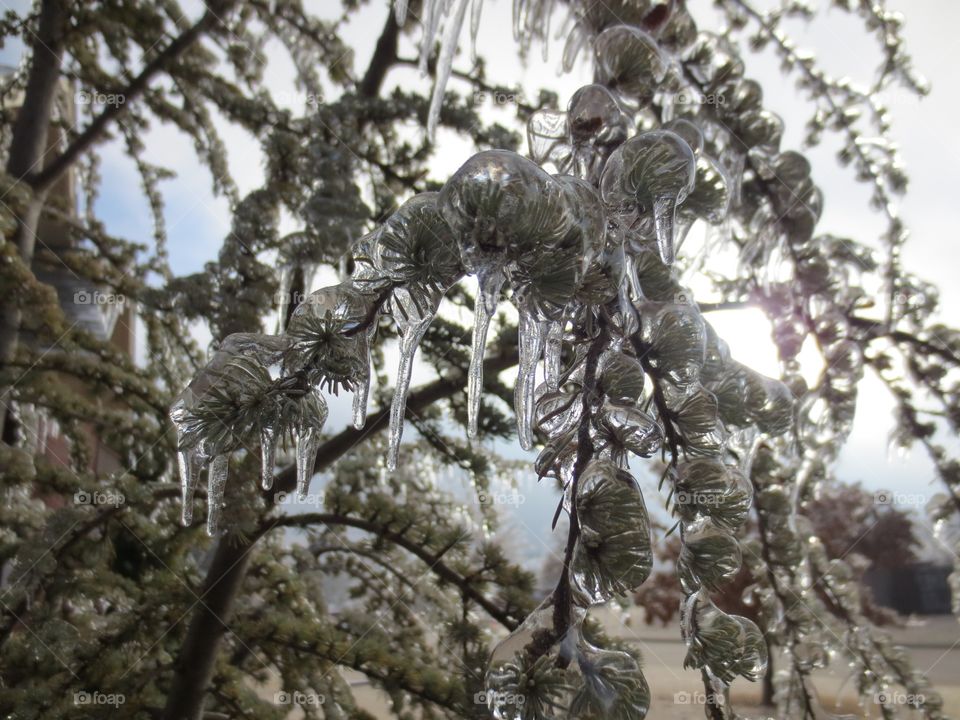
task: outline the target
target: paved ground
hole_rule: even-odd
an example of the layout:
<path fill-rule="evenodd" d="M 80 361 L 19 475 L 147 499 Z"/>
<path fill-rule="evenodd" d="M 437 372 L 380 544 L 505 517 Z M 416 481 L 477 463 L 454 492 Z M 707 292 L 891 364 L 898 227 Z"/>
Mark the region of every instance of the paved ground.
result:
<path fill-rule="evenodd" d="M 648 718 L 652 720 L 703 720 L 702 687 L 698 671 L 682 670 L 685 648 L 680 640 L 678 626 L 653 627 L 625 623 L 622 617 L 607 613 L 601 618 L 610 633 L 633 640 L 639 644 L 645 659 L 644 672 L 654 694 Z M 909 648 L 916 668 L 925 673 L 944 697 L 946 714 L 960 717 L 960 625 L 954 617 L 946 616 L 914 621 L 904 628 L 891 630 L 895 639 Z M 815 683 L 825 709 L 848 713 L 859 718 L 880 718 L 875 708 L 859 709 L 852 691 L 839 668 L 815 674 Z M 740 680 L 735 684 L 731 695 L 735 706 L 743 716 L 752 720 L 769 717 L 768 713 L 757 706 L 760 699 L 760 686 Z M 347 678 L 354 684 L 358 700 L 364 708 L 379 718 L 387 718 L 385 697 L 365 684 L 362 676 L 355 674 Z"/>

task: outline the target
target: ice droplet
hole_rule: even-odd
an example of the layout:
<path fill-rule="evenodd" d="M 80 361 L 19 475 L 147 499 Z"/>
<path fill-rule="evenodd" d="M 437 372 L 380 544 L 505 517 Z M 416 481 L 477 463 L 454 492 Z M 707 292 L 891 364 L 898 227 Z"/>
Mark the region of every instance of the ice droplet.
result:
<path fill-rule="evenodd" d="M 533 416 L 536 368 L 543 352 L 545 341 L 544 323 L 531 309 L 521 308 L 520 313 L 519 340 L 519 367 L 514 399 L 518 428 L 519 443 L 524 450 L 530 450 L 533 446 L 532 416 Z"/>
<path fill-rule="evenodd" d="M 269 425 L 264 425 L 261 429 L 260 435 L 261 447 L 261 486 L 263 490 L 271 490 L 273 483 L 273 476 L 275 460 L 275 452 L 276 444 L 275 429 Z"/>
<path fill-rule="evenodd" d="M 296 443 L 297 489 L 297 494 L 300 499 L 304 499 L 309 489 L 309 484 L 314 472 L 317 451 L 320 441 L 318 428 L 312 426 L 303 427 L 298 431 Z"/>
<path fill-rule="evenodd" d="M 224 493 L 228 476 L 229 456 L 225 454 L 215 456 L 209 466 L 208 485 L 208 501 L 207 534 L 212 537 L 216 536 L 218 532 L 222 510 L 224 503 Z"/>
<path fill-rule="evenodd" d="M 490 320 L 495 312 L 504 279 L 503 273 L 498 269 L 481 269 L 478 273 L 479 288 L 474 310 L 474 325 L 471 360 L 468 375 L 468 436 L 472 438 L 476 437 L 478 428 L 478 420 L 483 384 L 483 360 Z"/>
<path fill-rule="evenodd" d="M 430 139 L 434 137 L 439 118 L 446 85 L 452 70 L 452 65 L 462 27 L 470 0 L 459 0 L 454 13 L 447 17 L 447 24 L 445 28 L 436 70 L 436 77 L 428 115 L 427 128 L 427 134 Z"/>

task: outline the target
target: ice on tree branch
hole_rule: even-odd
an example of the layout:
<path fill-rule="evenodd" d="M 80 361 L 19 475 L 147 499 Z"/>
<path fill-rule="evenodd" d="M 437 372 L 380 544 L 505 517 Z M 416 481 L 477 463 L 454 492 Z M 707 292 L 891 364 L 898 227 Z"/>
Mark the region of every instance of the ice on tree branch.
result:
<path fill-rule="evenodd" d="M 448 292 L 468 275 L 476 279 L 472 349 L 467 385 L 467 435 L 477 436 L 486 336 L 501 299 L 513 303 L 519 314 L 518 376 L 513 395 L 519 445 L 542 448 L 532 470 L 562 485 L 568 533 L 561 576 L 553 592 L 493 652 L 486 675 L 486 697 L 496 720 L 538 720 L 553 717 L 643 718 L 651 696 L 635 656 L 589 643 L 582 624 L 589 609 L 637 589 L 650 573 L 654 556 L 646 502 L 627 459 L 662 456 L 666 502 L 677 518 L 680 546 L 676 570 L 683 596 L 681 626 L 689 666 L 702 671 L 711 719 L 735 718 L 727 690 L 737 676 L 756 681 L 766 670 L 769 643 L 785 643 L 795 654 L 787 694 L 804 702 L 804 717 L 816 717 L 806 675 L 829 643 L 794 606 L 797 597 L 820 609 L 810 589 L 812 572 L 827 577 L 836 602 L 847 608 L 853 581 L 840 565 L 825 569 L 811 533 L 793 520 L 801 500 L 822 477 L 851 426 L 864 360 L 847 309 L 863 296 L 854 266 L 863 256 L 841 239 L 814 235 L 823 202 L 802 154 L 779 149 L 784 122 L 762 106 L 762 94 L 729 39 L 699 31 L 683 5 L 624 0 L 609 5 L 570 3 L 575 25 L 563 57 L 566 66 L 586 47 L 594 53 L 596 82 L 575 92 L 565 111 L 536 111 L 527 125 L 531 159 L 505 150 L 484 151 L 469 158 L 437 192 L 417 194 L 354 246 L 352 277 L 308 296 L 280 336 L 231 335 L 180 397 L 171 413 L 179 432 L 185 522 L 189 522 L 197 474 L 208 465 L 208 530 L 218 532 L 229 453 L 260 444 L 265 488 L 270 485 L 275 443 L 291 433 L 297 440 L 297 492 L 307 493 L 326 410 L 323 392 L 354 392 L 354 426 L 363 427 L 371 377 L 371 349 L 383 318 L 389 318 L 398 338 L 400 359 L 390 416 L 387 468 L 397 468 L 414 357 Z M 753 281 L 781 303 L 775 326 L 785 381 L 765 377 L 736 361 L 705 319 L 673 266 L 688 231 L 696 221 L 714 225 Z M 445 22 L 429 124 L 433 131 L 468 2 L 425 4 L 422 59 Z M 723 612 L 710 598 L 760 553 L 771 567 L 752 588 L 760 600 L 763 630 L 750 619 Z M 888 686 L 878 667 L 894 668 L 898 658 L 881 648 L 875 652 L 849 651 L 864 693 Z M 826 362 L 816 387 L 806 388 L 796 358 L 807 332 L 813 334 Z M 517 32 L 529 34 L 553 11 L 551 2 L 516 0 Z M 756 495 L 760 546 L 738 536 Z M 927 718 L 940 718 L 935 702 L 923 707 Z M 920 687 L 908 673 L 900 672 L 899 683 Z M 400 1 L 395 18 L 402 25 L 408 8 Z M 860 621 L 847 610 L 846 631 Z"/>

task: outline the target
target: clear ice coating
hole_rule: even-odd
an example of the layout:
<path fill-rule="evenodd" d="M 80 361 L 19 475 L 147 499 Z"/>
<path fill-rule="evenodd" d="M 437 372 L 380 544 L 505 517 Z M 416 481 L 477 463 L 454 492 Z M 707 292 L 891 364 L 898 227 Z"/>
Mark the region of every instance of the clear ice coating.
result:
<path fill-rule="evenodd" d="M 602 197 L 611 211 L 626 218 L 652 216 L 655 234 L 662 261 L 669 266 L 674 260 L 674 239 L 677 207 L 683 202 L 694 187 L 696 176 L 696 160 L 692 149 L 679 135 L 667 130 L 651 130 L 624 142 L 612 155 L 605 166 L 601 182 Z"/>
<path fill-rule="evenodd" d="M 729 615 L 716 607 L 701 590 L 688 596 L 681 607 L 681 631 L 688 650 L 684 663 L 684 667 L 703 668 L 720 683 L 727 686 L 738 674 L 754 682 L 764 674 L 768 661 L 766 641 L 761 631 L 751 620 L 738 615 Z"/>
<path fill-rule="evenodd" d="M 640 29 L 626 25 L 617 25 L 606 29 L 595 39 L 594 48 L 596 57 L 595 76 L 598 83 L 617 87 L 623 93 L 641 101 L 649 100 L 657 86 L 663 81 L 667 71 L 667 63 L 655 40 L 649 35 Z"/>
<path fill-rule="evenodd" d="M 653 561 L 649 520 L 641 491 L 632 476 L 612 462 L 594 459 L 580 476 L 576 497 L 577 519 L 580 529 L 571 567 L 572 580 L 578 602 L 587 605 L 601 604 L 615 596 L 629 592 L 643 583 L 651 571 Z"/>
<path fill-rule="evenodd" d="M 795 410 L 789 388 L 736 364 L 669 270 L 687 231 L 698 218 L 719 225 L 736 208 L 736 216 L 712 234 L 747 235 L 741 263 L 772 266 L 785 242 L 800 248 L 797 271 L 851 292 L 824 261 L 830 238 L 812 236 L 823 203 L 803 156 L 778 151 L 783 121 L 761 107 L 759 85 L 742 77 L 743 66 L 727 39 L 700 33 L 681 3 L 629 0 L 573 4 L 573 27 L 562 59 L 566 67 L 585 46 L 595 51 L 596 82 L 575 92 L 565 111 L 539 110 L 527 126 L 532 161 L 504 150 L 476 154 L 436 193 L 417 194 L 359 244 L 352 280 L 310 296 L 290 331 L 283 372 L 295 376 L 294 393 L 326 383 L 354 389 L 353 426 L 364 426 L 370 381 L 370 347 L 380 311 L 390 312 L 400 336 L 401 364 L 391 410 L 389 466 L 396 467 L 414 356 L 446 290 L 467 271 L 479 278 L 468 384 L 468 433 L 476 436 L 486 337 L 502 293 L 520 310 L 519 370 L 514 399 L 521 446 L 531 447 L 535 428 L 548 438 L 534 468 L 559 479 L 566 490 L 560 511 L 577 509 L 566 581 L 494 653 L 487 678 L 488 700 L 495 717 L 528 720 L 559 716 L 633 718 L 646 714 L 650 696 L 634 657 L 589 646 L 580 629 L 586 608 L 632 590 L 649 574 L 652 558 L 644 498 L 625 468 L 628 452 L 647 458 L 662 447 L 664 430 L 656 419 L 668 417 L 682 437 L 683 457 L 668 472 L 682 543 L 678 570 L 687 599 L 681 620 L 691 666 L 703 668 L 710 686 L 723 695 L 734 675 L 757 679 L 766 665 L 765 639 L 751 621 L 719 611 L 706 592 L 731 578 L 741 561 L 736 536 L 751 504 L 750 462 L 740 455 L 740 469 L 725 463 L 759 437 L 772 444 L 793 426 Z M 808 449 L 797 475 L 814 475 L 814 455 L 836 441 L 839 428 L 848 427 L 863 362 L 855 343 L 825 342 L 828 388 L 803 403 L 798 438 Z M 186 523 L 199 474 L 210 465 L 208 529 L 216 532 L 222 507 L 230 442 L 195 436 L 190 415 L 221 369 L 213 359 L 173 406 Z M 483 0 L 424 0 L 420 68 L 426 74 L 438 32 L 443 31 L 428 124 L 432 136 L 468 7 L 474 44 Z M 307 492 L 322 424 L 316 406 L 296 422 L 298 492 Z M 584 392 L 585 339 L 600 308 L 609 311 L 610 348 L 600 356 L 597 394 Z M 554 0 L 514 0 L 514 25 L 521 37 L 544 36 Z M 264 488 L 272 481 L 275 439 L 291 429 L 287 418 L 259 426 Z M 843 314 L 812 312 L 817 336 L 847 337 Z M 780 477 L 762 493 L 764 512 L 796 500 Z M 740 195 L 745 173 L 749 184 L 765 182 L 773 198 L 754 210 Z M 578 429 L 588 429 L 595 454 L 577 484 Z M 717 108 L 681 100 L 681 93 L 700 93 L 699 84 L 727 98 Z M 788 271 L 758 269 L 763 292 L 777 290 Z M 271 341 L 227 342 L 240 355 Z M 569 590 L 567 615 L 558 619 L 559 590 Z M 396 20 L 403 25 L 409 0 L 396 0 Z M 537 366 L 542 356 L 545 382 L 535 389 Z M 721 717 L 736 717 L 725 698 Z M 281 288 L 291 287 L 290 274 L 280 274 Z M 559 174 L 550 176 L 539 165 L 551 164 Z"/>
<path fill-rule="evenodd" d="M 178 446 L 178 467 L 180 476 L 182 508 L 181 522 L 185 525 L 191 524 L 193 517 L 193 500 L 199 475 L 212 459 L 234 450 L 238 442 L 237 437 L 229 432 L 215 442 L 199 434 L 195 412 L 201 408 L 208 393 L 233 377 L 243 377 L 243 368 L 234 362 L 237 358 L 251 360 L 267 371 L 278 368 L 289 345 L 286 337 L 252 333 L 235 333 L 224 338 L 205 366 L 194 377 L 173 403 L 169 415 L 177 430 Z M 226 477 L 224 464 L 224 483 Z"/>
<path fill-rule="evenodd" d="M 615 720 L 641 720 L 650 708 L 650 691 L 641 670 L 638 658 L 626 652 L 598 648 L 588 642 L 582 631 L 583 610 L 578 608 L 562 634 L 557 633 L 554 600 L 550 597 L 531 613 L 521 626 L 494 648 L 485 680 L 484 694 L 492 716 L 498 720 L 527 720 L 558 717 L 581 718 L 611 718 Z"/>
<path fill-rule="evenodd" d="M 468 378 L 468 435 L 476 436 L 482 386 L 482 361 L 490 320 L 495 313 L 501 290 L 508 277 L 515 279 L 515 292 L 525 291 L 524 309 L 535 304 L 538 314 L 547 310 L 556 313 L 577 281 L 580 270 L 572 262 L 574 250 L 579 253 L 584 242 L 572 204 L 582 202 L 581 191 L 547 174 L 533 162 L 513 152 L 497 150 L 477 153 L 459 169 L 442 188 L 437 201 L 446 223 L 460 239 L 460 251 L 464 267 L 478 277 L 479 291 L 475 307 L 473 347 Z M 543 293 L 538 283 L 546 273 L 554 272 L 548 252 L 562 250 L 561 281 L 552 283 L 549 287 L 560 291 Z M 543 350 L 543 337 L 535 342 L 540 346 L 535 354 L 528 343 L 524 346 L 536 364 Z M 533 383 L 523 385 L 522 396 L 532 403 Z M 528 432 L 523 441 L 533 442 Z M 542 335 L 544 331 L 537 324 L 537 331 Z"/>

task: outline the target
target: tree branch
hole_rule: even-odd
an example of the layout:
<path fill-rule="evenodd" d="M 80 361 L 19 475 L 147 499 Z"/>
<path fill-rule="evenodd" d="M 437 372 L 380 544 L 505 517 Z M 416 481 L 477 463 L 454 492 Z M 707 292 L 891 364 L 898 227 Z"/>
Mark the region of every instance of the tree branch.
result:
<path fill-rule="evenodd" d="M 372 99 L 378 95 L 389 68 L 397 62 L 397 55 L 399 28 L 392 7 L 388 7 L 387 18 L 369 65 L 360 83 L 358 90 L 361 96 Z"/>
<path fill-rule="evenodd" d="M 318 450 L 315 467 L 317 473 L 324 471 L 334 462 L 371 434 L 385 429 L 389 423 L 390 407 L 384 407 L 368 418 L 366 424 L 359 430 L 352 427 L 346 428 L 323 443 Z M 422 386 L 411 394 L 406 405 L 407 412 L 420 413 L 424 408 L 461 390 L 464 385 L 464 376 L 459 374 L 451 377 L 441 378 Z M 489 377 L 494 380 L 496 374 L 516 364 L 516 346 L 511 342 L 497 355 L 487 359 L 484 363 L 484 378 Z M 276 492 L 291 492 L 296 486 L 296 465 L 290 465 L 279 472 L 275 477 L 274 486 L 267 494 L 271 496 Z"/>
<path fill-rule="evenodd" d="M 100 139 L 109 124 L 125 112 L 126 106 L 145 92 L 152 80 L 190 47 L 226 13 L 236 0 L 209 0 L 207 10 L 199 20 L 176 38 L 153 59 L 142 68 L 140 73 L 124 88 L 116 93 L 124 98 L 123 102 L 108 105 L 71 143 L 62 153 L 31 179 L 31 185 L 38 191 L 48 188 L 76 162 L 82 154 Z"/>
<path fill-rule="evenodd" d="M 174 680 L 163 716 L 167 720 L 198 720 L 202 713 L 204 697 L 213 674 L 214 666 L 234 598 L 239 593 L 256 539 L 247 546 L 227 536 L 218 542 L 204 584 L 203 602 L 196 607 L 176 664 Z M 389 420 L 389 408 L 383 408 L 370 418 L 362 429 L 347 428 L 331 438 L 319 448 L 316 461 L 316 471 L 324 470 L 368 436 L 385 428 Z M 465 377 L 460 373 L 453 377 L 441 378 L 423 386 L 408 398 L 407 409 L 416 412 L 461 390 Z M 491 377 L 516 363 L 516 342 L 508 342 L 499 354 L 486 360 L 484 364 L 485 375 Z M 296 467 L 288 467 L 277 475 L 274 489 L 268 496 L 268 507 L 272 507 L 272 492 L 292 490 L 296 484 Z"/>
<path fill-rule="evenodd" d="M 305 513 L 294 515 L 287 515 L 280 518 L 264 520 L 260 527 L 258 537 L 277 527 L 304 527 L 317 524 L 330 525 L 340 525 L 360 529 L 383 538 L 413 554 L 427 564 L 430 571 L 456 587 L 464 594 L 486 610 L 488 614 L 507 628 L 513 630 L 519 625 L 520 619 L 511 615 L 509 611 L 498 606 L 481 593 L 463 576 L 441 561 L 439 554 L 432 553 L 405 535 L 393 531 L 382 525 L 363 519 L 335 513 Z"/>

